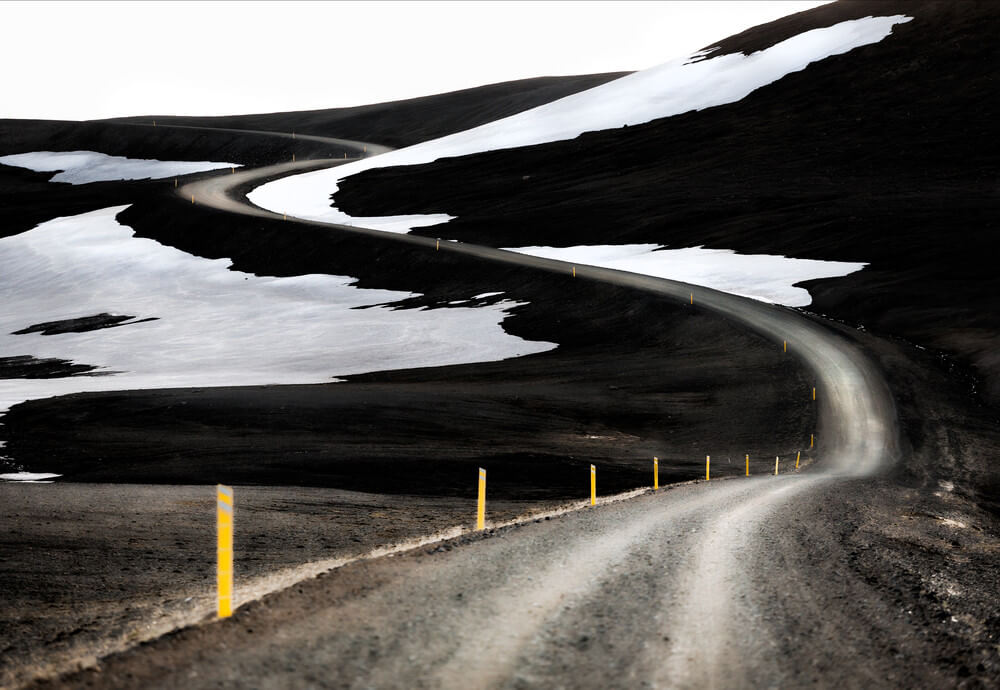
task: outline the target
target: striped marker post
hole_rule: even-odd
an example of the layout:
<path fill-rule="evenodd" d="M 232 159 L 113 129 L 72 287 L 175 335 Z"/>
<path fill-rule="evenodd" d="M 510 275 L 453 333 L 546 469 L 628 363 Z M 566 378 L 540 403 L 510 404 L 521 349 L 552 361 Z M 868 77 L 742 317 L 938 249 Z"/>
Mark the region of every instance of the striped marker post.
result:
<path fill-rule="evenodd" d="M 653 461 L 653 468 L 654 490 L 658 490 L 659 485 L 658 480 L 658 458 L 654 456 Z"/>
<path fill-rule="evenodd" d="M 477 513 L 477 530 L 483 530 L 485 527 L 485 507 L 486 485 L 486 470 L 479 467 L 478 490 Z"/>
<path fill-rule="evenodd" d="M 234 500 L 232 488 L 221 484 L 217 486 L 217 582 L 218 604 L 217 609 L 219 618 L 225 618 L 232 615 L 233 567 L 233 506 Z"/>
<path fill-rule="evenodd" d="M 592 506 L 596 505 L 596 466 L 591 463 L 590 470 L 590 505 Z"/>

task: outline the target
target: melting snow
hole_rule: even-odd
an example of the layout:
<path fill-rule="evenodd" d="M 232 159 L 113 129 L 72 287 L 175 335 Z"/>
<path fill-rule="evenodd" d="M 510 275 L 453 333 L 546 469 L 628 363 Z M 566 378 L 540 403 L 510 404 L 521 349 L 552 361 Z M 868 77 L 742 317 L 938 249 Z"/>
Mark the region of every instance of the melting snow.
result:
<path fill-rule="evenodd" d="M 374 168 L 427 163 L 441 158 L 570 139 L 586 132 L 633 125 L 692 111 L 739 101 L 752 92 L 821 59 L 880 41 L 890 34 L 894 25 L 912 20 L 909 16 L 897 15 L 845 21 L 834 26 L 808 31 L 750 55 L 732 54 L 691 62 L 689 56 L 644 70 L 530 110 L 465 131 L 333 168 L 288 177 L 260 186 L 248 195 L 253 203 L 271 211 L 324 222 L 351 224 L 397 232 L 449 221 L 451 217 L 443 214 L 378 218 L 353 218 L 330 205 L 340 179 Z"/>
<path fill-rule="evenodd" d="M 6 473 L 0 474 L 0 480 L 17 482 L 34 483 L 50 483 L 49 480 L 62 476 L 61 474 L 47 473 L 15 472 L 16 473 Z"/>
<path fill-rule="evenodd" d="M 59 359 L 98 366 L 107 375 L 44 379 L 0 379 L 0 411 L 24 400 L 85 391 L 330 382 L 335 375 L 499 360 L 554 349 L 554 343 L 527 341 L 504 332 L 500 325 L 515 302 L 505 300 L 496 305 L 435 310 L 393 309 L 390 304 L 416 295 L 406 292 L 353 288 L 350 276 L 311 275 L 283 278 L 263 277 L 229 270 L 229 261 L 198 258 L 148 239 L 137 238 L 114 218 L 126 205 L 49 221 L 28 232 L 0 239 L 0 353 Z M 158 320 L 80 333 L 11 335 L 15 331 L 37 322 L 74 318 L 101 312 L 133 314 Z"/>
<path fill-rule="evenodd" d="M 707 249 L 701 247 L 669 249 L 653 244 L 634 244 L 630 245 L 578 246 L 561 248 L 547 247 L 523 247 L 506 249 L 515 252 L 580 264 L 586 264 L 675 280 L 707 287 L 764 301 L 792 306 L 807 306 L 812 300 L 807 290 L 793 286 L 798 282 L 821 278 L 840 277 L 862 269 L 866 263 L 842 262 L 798 259 L 775 255 L 741 255 L 731 250 Z"/>
<path fill-rule="evenodd" d="M 61 182 L 77 185 L 101 181 L 155 179 L 185 175 L 205 171 L 242 166 L 238 164 L 219 162 L 160 161 L 153 159 L 134 159 L 88 151 L 52 152 L 45 151 L 10 155 L 0 157 L 0 164 L 24 168 L 39 172 L 62 171 L 51 178 L 50 182 Z"/>

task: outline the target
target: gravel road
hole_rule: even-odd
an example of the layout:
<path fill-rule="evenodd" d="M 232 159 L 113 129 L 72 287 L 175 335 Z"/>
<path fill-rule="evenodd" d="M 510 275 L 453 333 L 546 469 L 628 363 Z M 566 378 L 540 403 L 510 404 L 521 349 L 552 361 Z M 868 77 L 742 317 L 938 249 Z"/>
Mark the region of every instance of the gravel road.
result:
<path fill-rule="evenodd" d="M 751 687 L 841 683 L 851 687 L 907 685 L 938 686 L 947 681 L 933 665 L 932 646 L 867 583 L 836 568 L 844 553 L 820 522 L 805 529 L 810 551 L 802 551 L 802 535 L 792 528 L 796 504 L 809 497 L 821 499 L 825 478 L 794 473 L 688 484 L 514 528 L 499 529 L 395 557 L 357 562 L 243 607 L 230 619 L 184 630 L 105 661 L 101 667 L 64 680 L 71 684 L 110 687 L 347 687 L 352 688 L 429 687 Z M 898 646 L 895 657 L 874 653 L 887 638 Z"/>

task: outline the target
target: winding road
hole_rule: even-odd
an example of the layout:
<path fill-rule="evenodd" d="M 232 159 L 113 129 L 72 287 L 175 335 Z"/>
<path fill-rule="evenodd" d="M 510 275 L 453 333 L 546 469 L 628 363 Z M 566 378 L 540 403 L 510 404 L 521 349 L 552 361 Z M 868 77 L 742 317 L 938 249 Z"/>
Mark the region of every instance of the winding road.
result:
<path fill-rule="evenodd" d="M 904 635 L 891 615 L 871 616 L 881 624 L 856 626 L 857 618 L 884 604 L 851 575 L 827 576 L 838 553 L 824 525 L 802 524 L 783 517 L 809 497 L 820 499 L 824 488 L 876 474 L 898 459 L 898 432 L 892 398 L 878 368 L 847 339 L 797 311 L 693 285 L 615 270 L 573 264 L 464 243 L 442 242 L 439 250 L 504 262 L 652 292 L 714 311 L 787 346 L 812 371 L 818 392 L 818 460 L 807 472 L 690 483 L 520 526 L 492 530 L 452 543 L 388 558 L 359 561 L 245 606 L 230 620 L 191 628 L 105 661 L 99 674 L 106 683 L 123 687 L 398 687 L 752 687 L 844 682 L 850 687 L 894 676 L 891 662 L 866 653 L 874 636 Z M 241 171 L 186 184 L 177 191 L 183 198 L 235 213 L 281 219 L 281 215 L 253 206 L 239 192 L 261 181 L 344 162 L 312 160 Z M 377 236 L 435 251 L 435 239 L 287 217 L 287 221 L 328 227 L 331 231 Z"/>

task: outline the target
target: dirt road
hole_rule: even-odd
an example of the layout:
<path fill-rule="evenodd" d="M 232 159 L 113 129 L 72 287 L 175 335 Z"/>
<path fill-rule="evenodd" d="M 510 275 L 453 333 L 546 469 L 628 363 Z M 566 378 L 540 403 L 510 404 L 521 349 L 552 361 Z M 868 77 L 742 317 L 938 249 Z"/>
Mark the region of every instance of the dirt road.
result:
<path fill-rule="evenodd" d="M 795 506 L 808 497 L 820 501 L 827 479 L 790 474 L 684 485 L 517 528 L 504 529 L 391 558 L 358 562 L 243 607 L 232 619 L 185 630 L 105 661 L 100 669 L 63 680 L 72 686 L 92 684 L 104 687 L 376 687 L 788 687 L 836 681 L 850 687 L 919 685 L 933 688 L 947 681 L 935 667 L 931 640 L 916 634 L 910 621 L 860 579 L 839 569 L 845 554 L 823 524 L 796 525 Z M 895 644 L 893 656 L 881 653 L 886 639 Z"/>

